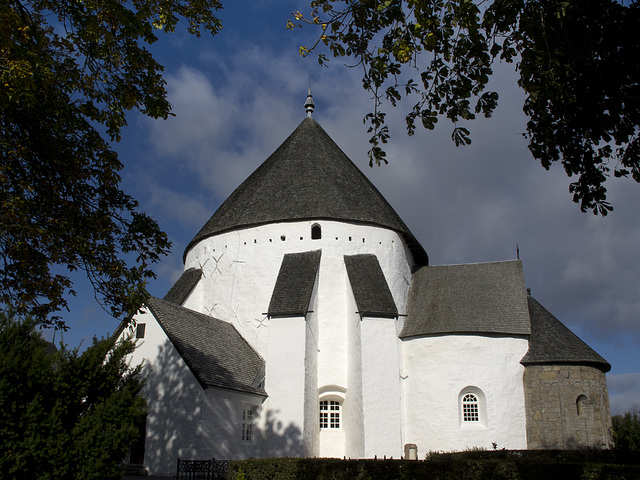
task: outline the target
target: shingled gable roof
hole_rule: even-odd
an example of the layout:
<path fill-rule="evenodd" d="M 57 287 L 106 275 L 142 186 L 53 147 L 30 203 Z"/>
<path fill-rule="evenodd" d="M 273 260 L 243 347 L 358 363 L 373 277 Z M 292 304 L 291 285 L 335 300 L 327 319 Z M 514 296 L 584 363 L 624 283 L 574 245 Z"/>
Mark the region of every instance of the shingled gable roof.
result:
<path fill-rule="evenodd" d="M 429 263 L 426 252 L 378 190 L 340 149 L 313 118 L 305 118 L 284 143 L 234 191 L 196 235 L 185 250 L 185 255 L 197 243 L 203 239 L 226 231 L 276 222 L 286 222 L 315 219 L 336 220 L 381 226 L 399 232 L 408 244 L 416 264 L 420 266 Z"/>
<path fill-rule="evenodd" d="M 202 275 L 202 269 L 190 268 L 183 272 L 179 279 L 177 280 L 164 297 L 164 300 L 180 305 L 182 305 L 198 283 Z"/>
<path fill-rule="evenodd" d="M 611 368 L 610 364 L 605 360 L 572 332 L 538 302 L 533 298 L 529 296 L 528 301 L 531 323 L 531 333 L 528 352 L 521 360 L 522 365 L 559 364 L 565 365 L 570 364 L 591 365 L 607 373 Z"/>
<path fill-rule="evenodd" d="M 519 260 L 501 262 L 423 267 L 412 275 L 407 311 L 407 317 L 400 338 L 416 336 L 453 333 L 527 335 L 531 333 L 522 266 Z"/>
<path fill-rule="evenodd" d="M 378 260 L 376 256 L 371 254 L 343 256 L 359 315 L 364 316 L 387 317 L 397 317 L 398 313 L 397 308 Z"/>
<path fill-rule="evenodd" d="M 267 394 L 261 385 L 261 381 L 264 374 L 264 361 L 251 347 L 231 324 L 204 314 L 190 310 L 173 303 L 150 296 L 146 304 L 176 349 L 203 387 L 215 387 L 264 396 Z"/>
<path fill-rule="evenodd" d="M 305 316 L 308 310 L 319 266 L 321 255 L 321 250 L 299 253 L 285 254 L 280 268 L 268 309 L 268 316 Z"/>

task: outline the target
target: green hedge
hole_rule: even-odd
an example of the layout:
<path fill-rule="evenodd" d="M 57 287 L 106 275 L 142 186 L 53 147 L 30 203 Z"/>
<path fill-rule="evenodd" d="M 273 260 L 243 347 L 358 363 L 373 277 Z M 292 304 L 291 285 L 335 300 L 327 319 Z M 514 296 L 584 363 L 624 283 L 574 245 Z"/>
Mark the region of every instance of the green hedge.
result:
<path fill-rule="evenodd" d="M 568 480 L 572 479 L 591 480 L 624 480 L 640 479 L 640 455 L 620 457 L 613 452 L 605 451 L 570 452 L 564 451 L 502 451 L 465 452 L 432 454 L 425 461 L 393 460 L 352 460 L 296 458 L 255 459 L 230 462 L 229 480 L 405 480 L 422 479 L 445 480 Z"/>

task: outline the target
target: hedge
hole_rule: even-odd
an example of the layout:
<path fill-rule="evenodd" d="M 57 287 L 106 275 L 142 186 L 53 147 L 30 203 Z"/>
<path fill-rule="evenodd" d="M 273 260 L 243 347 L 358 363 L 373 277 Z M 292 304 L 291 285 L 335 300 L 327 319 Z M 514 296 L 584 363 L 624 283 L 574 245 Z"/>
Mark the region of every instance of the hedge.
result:
<path fill-rule="evenodd" d="M 567 480 L 571 479 L 592 480 L 624 480 L 640 479 L 640 454 L 622 456 L 610 451 L 511 451 L 501 450 L 430 454 L 427 460 L 353 460 L 302 458 L 286 458 L 254 459 L 230 462 L 229 480 L 405 480 L 422 479 L 445 480 L 540 480 Z"/>

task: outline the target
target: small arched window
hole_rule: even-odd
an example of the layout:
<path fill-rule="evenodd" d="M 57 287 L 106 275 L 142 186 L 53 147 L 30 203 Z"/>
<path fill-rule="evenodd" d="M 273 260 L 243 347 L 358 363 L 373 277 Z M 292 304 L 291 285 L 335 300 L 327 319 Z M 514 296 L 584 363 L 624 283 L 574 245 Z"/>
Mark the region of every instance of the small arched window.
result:
<path fill-rule="evenodd" d="M 462 402 L 463 420 L 465 422 L 479 422 L 479 405 L 477 396 L 471 393 L 468 393 L 463 396 Z"/>
<path fill-rule="evenodd" d="M 319 224 L 313 224 L 311 228 L 311 239 L 314 240 L 321 239 L 321 228 Z"/>
<path fill-rule="evenodd" d="M 585 413 L 585 408 L 588 402 L 588 398 L 586 395 L 582 394 L 577 397 L 576 401 L 576 405 L 577 415 L 579 416 Z"/>
<path fill-rule="evenodd" d="M 477 387 L 473 386 L 467 386 L 460 392 L 458 397 L 459 419 L 461 428 L 466 429 L 487 428 L 486 401 L 485 395 L 483 391 Z"/>

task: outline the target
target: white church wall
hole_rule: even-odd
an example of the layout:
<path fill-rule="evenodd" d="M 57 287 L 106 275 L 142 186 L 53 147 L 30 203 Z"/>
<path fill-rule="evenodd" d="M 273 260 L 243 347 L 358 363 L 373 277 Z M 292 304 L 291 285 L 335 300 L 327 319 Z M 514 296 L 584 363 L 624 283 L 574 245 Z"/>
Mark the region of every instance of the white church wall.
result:
<path fill-rule="evenodd" d="M 364 317 L 361 322 L 362 380 L 362 390 L 364 425 L 364 457 L 369 458 L 384 456 L 398 458 L 403 454 L 401 432 L 402 428 L 401 409 L 400 369 L 398 351 L 398 340 L 396 333 L 396 319 L 384 318 Z"/>
<path fill-rule="evenodd" d="M 358 309 L 349 285 L 349 294 L 347 298 L 347 336 L 349 340 L 348 363 L 348 376 L 347 391 L 345 397 L 343 426 L 345 435 L 345 443 L 343 447 L 343 454 L 350 458 L 364 458 L 364 422 L 362 380 L 362 370 L 361 327 L 360 317 L 357 313 Z"/>
<path fill-rule="evenodd" d="M 314 287 L 306 320 L 305 343 L 305 385 L 304 394 L 305 398 L 304 417 L 303 440 L 304 456 L 309 457 L 314 457 L 319 455 L 319 403 L 317 369 L 318 367 L 318 334 L 319 336 L 318 325 L 317 303 L 318 297 L 318 282 L 316 281 Z"/>
<path fill-rule="evenodd" d="M 259 397 L 225 390 L 203 389 L 152 314 L 145 310 L 135 316 L 136 323 L 145 323 L 145 337 L 137 341 L 137 347 L 129 359 L 131 366 L 144 362 L 143 374 L 145 381 L 143 392 L 148 408 L 145 445 L 145 467 L 151 475 L 174 475 L 177 458 L 198 459 L 219 458 L 223 459 L 244 458 L 256 455 L 261 437 L 257 436 L 254 442 L 241 442 L 243 405 L 253 405 L 258 409 L 263 399 Z M 126 328 L 121 336 L 128 336 L 130 330 Z"/>
<path fill-rule="evenodd" d="M 337 432 L 318 432 L 319 396 L 313 394 L 309 382 L 314 378 L 316 390 L 332 384 L 348 392 L 348 320 L 357 311 L 351 295 L 343 255 L 373 254 L 377 257 L 400 313 L 405 311 L 411 267 L 410 254 L 401 236 L 390 229 L 331 221 L 303 221 L 267 225 L 233 231 L 207 238 L 192 248 L 186 256 L 185 268 L 203 268 L 203 277 L 183 306 L 232 323 L 267 362 L 266 389 L 269 395 L 268 406 L 262 412 L 263 420 L 298 427 L 300 420 L 309 430 L 303 429 L 305 451 L 340 457 L 345 455 L 345 435 L 351 427 L 356 430 L 350 439 L 362 438 L 362 421 L 346 424 Z M 284 254 L 322 250 L 313 311 L 313 326 L 307 333 L 314 331 L 313 346 L 306 343 L 311 341 L 297 325 L 282 322 L 277 318 L 268 319 L 266 313 Z M 306 345 L 307 351 L 305 358 L 305 386 L 301 389 L 298 368 L 291 370 L 292 360 L 284 361 L 284 352 Z M 303 390 L 305 397 L 303 413 L 285 413 L 283 409 L 298 408 L 298 396 Z M 322 234 L 320 239 L 311 240 L 311 226 L 320 224 Z M 351 443 L 350 452 L 362 451 L 362 440 L 357 440 L 359 447 Z M 351 406 L 362 412 L 361 399 L 360 404 Z M 349 401 L 345 399 L 344 408 L 349 410 Z M 315 349 L 314 356 L 308 356 L 311 348 Z M 331 445 L 331 452 L 326 451 L 324 445 Z M 344 419 L 351 416 L 345 409 Z M 295 358 L 301 354 L 296 349 Z"/>
<path fill-rule="evenodd" d="M 420 458 L 430 451 L 455 451 L 475 447 L 491 449 L 494 442 L 498 448 L 523 449 L 527 448 L 523 378 L 524 368 L 519 362 L 528 350 L 528 341 L 523 338 L 489 337 L 465 335 L 449 335 L 410 339 L 402 342 L 403 358 L 402 384 L 404 403 L 404 434 L 403 443 L 417 443 Z M 461 393 L 467 389 L 471 392 L 479 390 L 484 398 L 481 402 L 479 422 L 463 422 L 460 407 Z"/>
<path fill-rule="evenodd" d="M 269 456 L 281 456 L 283 447 L 287 449 L 287 456 L 303 456 L 302 432 L 304 428 L 305 406 L 305 340 L 306 326 L 305 317 L 287 317 L 285 318 L 272 318 L 269 322 L 268 332 L 269 340 L 266 360 L 265 388 L 269 395 L 264 405 L 262 417 L 266 422 L 265 435 L 266 445 L 269 451 Z"/>
<path fill-rule="evenodd" d="M 404 310 L 408 290 L 411 267 L 410 255 L 403 239 L 395 232 L 385 228 L 331 221 L 303 221 L 287 223 L 278 223 L 237 230 L 210 237 L 200 242 L 189 251 L 185 260 L 185 268 L 203 268 L 203 277 L 185 303 L 185 307 L 207 314 L 234 324 L 250 344 L 263 356 L 268 342 L 265 329 L 259 328 L 264 322 L 271 295 L 284 254 L 322 249 L 320 288 L 319 292 L 318 309 L 327 313 L 319 315 L 321 343 L 325 337 L 322 333 L 324 320 L 338 313 L 344 319 L 346 277 L 343 256 L 348 255 L 371 253 L 377 256 L 399 310 Z M 322 230 L 322 239 L 311 240 L 311 227 L 318 223 Z M 329 367 L 323 374 L 324 362 L 319 361 L 319 383 L 323 384 L 325 375 L 331 376 Z M 344 327 L 344 322 L 337 317 L 335 321 Z"/>

